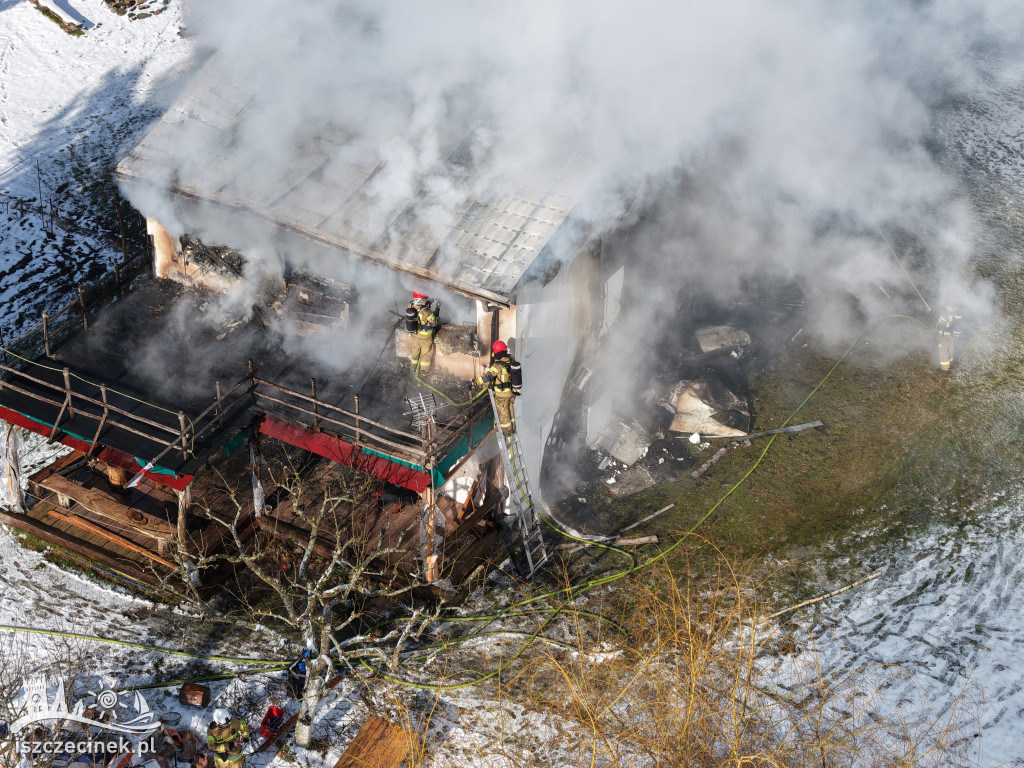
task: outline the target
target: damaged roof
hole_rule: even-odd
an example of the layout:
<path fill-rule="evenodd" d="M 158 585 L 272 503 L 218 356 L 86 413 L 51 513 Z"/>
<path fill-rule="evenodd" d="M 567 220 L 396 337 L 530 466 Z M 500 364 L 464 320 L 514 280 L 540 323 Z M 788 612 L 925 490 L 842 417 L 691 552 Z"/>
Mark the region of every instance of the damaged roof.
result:
<path fill-rule="evenodd" d="M 579 190 L 581 174 L 570 157 L 560 166 L 510 181 L 507 187 L 454 205 L 439 206 L 430 198 L 429 183 L 432 179 L 466 177 L 471 163 L 465 132 L 453 127 L 440 139 L 439 163 L 422 177 L 418 193 L 393 198 L 384 204 L 373 182 L 385 165 L 378 152 L 362 146 L 359 137 L 339 127 L 323 127 L 295 153 L 294 161 L 272 169 L 273 187 L 258 190 L 248 181 L 259 158 L 241 157 L 234 144 L 252 97 L 232 79 L 216 55 L 200 69 L 178 100 L 117 165 L 119 181 L 156 185 L 185 200 L 220 206 L 255 217 L 295 235 L 485 301 L 509 304 L 515 286 L 570 213 Z M 185 164 L 190 147 L 201 146 L 223 162 Z"/>

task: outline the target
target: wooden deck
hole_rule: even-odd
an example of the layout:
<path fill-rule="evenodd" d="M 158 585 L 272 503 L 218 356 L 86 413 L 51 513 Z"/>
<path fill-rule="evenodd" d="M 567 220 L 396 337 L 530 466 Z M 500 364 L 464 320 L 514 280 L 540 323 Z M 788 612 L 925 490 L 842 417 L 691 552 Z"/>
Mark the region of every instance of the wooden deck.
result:
<path fill-rule="evenodd" d="M 57 546 L 113 575 L 150 589 L 178 589 L 178 493 L 145 477 L 132 489 L 117 489 L 107 479 L 105 464 L 74 450 L 31 476 L 27 514 L 1 513 L 0 520 Z M 186 519 L 185 534 L 187 552 L 212 556 L 218 551 L 228 529 L 210 520 L 193 504 Z M 217 490 L 216 477 L 205 477 L 203 483 L 193 483 L 205 491 Z M 243 535 L 252 535 L 250 527 L 243 527 Z M 251 505 L 245 517 L 250 519 Z"/>
<path fill-rule="evenodd" d="M 303 466 L 293 468 L 291 481 L 302 487 L 297 499 L 286 487 L 276 488 L 270 470 L 263 479 L 269 511 L 259 517 L 254 514 L 247 450 L 238 450 L 198 476 L 184 495 L 144 476 L 133 489 L 118 489 L 109 482 L 103 462 L 74 450 L 31 476 L 27 514 L 1 513 L 0 520 L 60 547 L 114 576 L 153 590 L 181 589 L 178 519 L 179 503 L 188 504 L 184 533 L 186 553 L 213 557 L 234 549 L 230 528 L 237 514 L 239 535 L 248 547 L 260 531 L 290 546 L 293 553 L 313 541 L 314 554 L 327 561 L 340 549 L 349 561 L 369 564 L 367 578 L 400 586 L 424 586 L 421 541 L 422 507 L 416 504 L 382 503 L 376 479 L 312 454 L 303 454 Z M 493 521 L 493 504 L 479 508 L 470 503 L 461 506 L 445 496 L 436 495 L 435 527 L 441 558 L 438 576 L 456 586 L 485 561 L 501 537 Z M 202 574 L 204 587 L 209 588 L 234 578 L 230 569 L 222 573 L 210 569 Z"/>
<path fill-rule="evenodd" d="M 352 557 L 364 562 L 379 562 L 378 578 L 393 576 L 408 583 L 420 582 L 423 568 L 420 555 L 422 507 L 412 504 L 382 503 L 373 495 L 356 504 L 345 500 L 338 492 L 339 478 L 350 470 L 328 461 L 323 461 L 312 468 L 303 480 L 303 491 L 297 500 L 289 497 L 280 500 L 261 523 L 262 529 L 283 540 L 305 548 L 314 534 L 314 552 L 328 559 L 340 545 Z M 450 498 L 438 494 L 436 527 L 441 541 L 442 563 L 439 576 L 458 585 L 487 558 L 501 535 L 491 520 L 493 510 L 487 507 L 460 506 Z"/>

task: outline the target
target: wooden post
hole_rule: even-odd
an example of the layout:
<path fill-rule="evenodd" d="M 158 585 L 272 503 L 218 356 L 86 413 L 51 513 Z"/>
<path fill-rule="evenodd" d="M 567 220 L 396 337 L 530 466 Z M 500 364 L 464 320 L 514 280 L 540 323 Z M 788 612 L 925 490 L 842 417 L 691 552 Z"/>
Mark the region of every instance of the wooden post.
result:
<path fill-rule="evenodd" d="M 360 422 L 359 418 L 360 408 L 360 396 L 357 392 L 354 396 L 355 429 L 355 441 L 357 444 L 360 440 Z"/>
<path fill-rule="evenodd" d="M 45 211 L 41 187 L 41 172 L 38 157 L 37 159 L 37 173 L 38 195 L 38 207 L 44 228 L 45 228 Z"/>
<path fill-rule="evenodd" d="M 68 367 L 64 367 L 63 371 L 63 375 L 65 387 L 66 400 L 68 413 L 69 418 L 74 418 L 74 412 L 72 404 L 72 392 L 70 382 L 70 371 Z"/>
<path fill-rule="evenodd" d="M 432 481 L 425 491 L 425 496 L 427 501 L 425 518 L 424 557 L 424 578 L 427 583 L 432 583 L 439 578 L 439 558 L 436 545 L 436 514 L 437 510 L 433 485 Z M 426 469 L 432 476 L 432 462 L 428 462 Z"/>
<path fill-rule="evenodd" d="M 190 486 L 186 486 L 184 490 L 177 491 L 178 505 L 178 511 L 175 537 L 181 564 L 191 583 L 198 585 L 198 577 L 190 560 L 187 535 L 187 519 L 188 511 L 191 505 L 191 495 Z"/>
<path fill-rule="evenodd" d="M 256 435 L 249 442 L 251 483 L 253 494 L 253 507 L 255 518 L 261 518 L 267 510 L 266 495 L 262 484 L 261 467 L 263 462 L 260 447 L 260 441 Z"/>
<path fill-rule="evenodd" d="M 178 415 L 180 427 L 180 434 L 182 453 L 183 459 L 187 459 L 188 453 L 188 447 L 186 437 L 186 430 L 185 415 L 183 411 L 179 411 Z"/>
<path fill-rule="evenodd" d="M 84 300 L 84 292 L 80 282 L 77 286 L 82 322 L 83 322 L 83 330 L 88 330 L 87 318 L 86 313 L 86 308 Z"/>
<path fill-rule="evenodd" d="M 320 432 L 318 413 L 318 409 L 316 385 L 316 380 L 314 376 L 311 380 L 312 402 L 312 407 L 314 419 L 314 429 L 316 432 Z"/>
<path fill-rule="evenodd" d="M 130 478 L 128 471 L 109 462 L 106 470 L 107 478 L 111 485 L 117 489 L 124 490 Z"/>
<path fill-rule="evenodd" d="M 2 353 L 2 357 L 4 364 L 8 364 L 8 359 L 5 341 L 3 336 L 2 329 L 0 329 L 0 353 Z"/>
<path fill-rule="evenodd" d="M 255 405 L 257 400 L 254 367 L 254 361 L 250 358 L 248 361 L 248 376 L 250 380 L 250 394 L 252 403 Z"/>
<path fill-rule="evenodd" d="M 42 310 L 42 327 L 44 339 L 45 354 L 49 358 L 54 358 L 51 352 L 48 328 L 48 314 L 46 310 Z"/>
<path fill-rule="evenodd" d="M 2 422 L 2 448 L 0 448 L 0 458 L 3 464 L 3 480 L 7 486 L 7 497 L 12 509 L 19 513 L 24 513 L 24 495 L 21 488 L 21 470 L 19 449 L 20 445 L 20 434 L 15 426 L 6 422 Z"/>
<path fill-rule="evenodd" d="M 105 384 L 100 385 L 101 398 L 103 405 L 103 412 L 95 433 L 91 444 L 86 456 L 91 456 L 96 447 L 98 439 L 106 423 L 109 412 L 107 398 L 107 392 Z"/>
<path fill-rule="evenodd" d="M 115 204 L 120 228 L 123 262 L 126 263 L 128 259 L 126 240 L 126 233 L 121 209 L 119 196 L 115 193 Z"/>
<path fill-rule="evenodd" d="M 222 416 L 222 393 L 220 380 L 215 382 L 216 390 L 216 411 L 218 427 L 223 427 Z"/>

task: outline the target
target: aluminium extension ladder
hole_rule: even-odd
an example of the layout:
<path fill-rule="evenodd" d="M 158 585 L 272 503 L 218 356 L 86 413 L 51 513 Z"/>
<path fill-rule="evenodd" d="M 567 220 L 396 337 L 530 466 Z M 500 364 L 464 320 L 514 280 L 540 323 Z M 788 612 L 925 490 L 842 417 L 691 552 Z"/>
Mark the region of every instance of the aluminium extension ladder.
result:
<path fill-rule="evenodd" d="M 499 524 L 513 563 L 520 575 L 525 579 L 531 578 L 547 560 L 548 555 L 533 502 L 522 451 L 517 432 L 507 435 L 502 432 L 493 390 L 489 390 L 489 395 L 494 416 L 495 431 L 509 491 L 510 509 L 508 515 L 503 511 L 499 513 Z"/>

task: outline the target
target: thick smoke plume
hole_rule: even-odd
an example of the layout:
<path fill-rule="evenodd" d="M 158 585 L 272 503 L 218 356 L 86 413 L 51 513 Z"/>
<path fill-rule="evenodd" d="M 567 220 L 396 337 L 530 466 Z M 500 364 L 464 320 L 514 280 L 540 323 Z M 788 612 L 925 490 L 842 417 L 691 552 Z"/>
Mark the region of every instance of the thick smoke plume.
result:
<path fill-rule="evenodd" d="M 930 269 L 913 277 L 932 301 L 950 285 L 959 285 L 974 242 L 973 217 L 935 145 L 934 114 L 971 88 L 978 76 L 972 60 L 980 45 L 1015 47 L 1022 25 L 1019 7 L 1010 0 L 828 3 L 808 0 L 726 0 L 717 3 L 611 2 L 600 0 L 514 3 L 418 2 L 224 0 L 186 5 L 188 27 L 203 48 L 216 51 L 244 91 L 254 94 L 233 134 L 230 154 L 199 143 L 181 158 L 180 178 L 187 183 L 191 168 L 223 168 L 223 179 L 258 200 L 279 194 L 282 172 L 328 132 L 352 134 L 321 173 L 343 175 L 349 165 L 386 160 L 371 184 L 377 204 L 361 226 L 382 231 L 392 203 L 419 195 L 419 218 L 443 228 L 460 201 L 505 188 L 509 180 L 560 167 L 570 158 L 580 194 L 574 217 L 590 235 L 632 228 L 629 258 L 644 258 L 659 279 L 652 300 L 670 302 L 677 287 L 698 281 L 725 299 L 736 290 L 738 276 L 764 272 L 810 278 L 859 298 L 868 314 L 894 284 L 909 289 L 890 243 L 898 233 Z M 321 273 L 351 279 L 353 265 L 313 250 L 304 256 Z M 247 231 L 208 223 L 221 240 L 246 249 Z M 437 171 L 456 146 L 463 146 L 469 164 Z M 267 269 L 280 269 L 268 254 Z"/>

